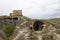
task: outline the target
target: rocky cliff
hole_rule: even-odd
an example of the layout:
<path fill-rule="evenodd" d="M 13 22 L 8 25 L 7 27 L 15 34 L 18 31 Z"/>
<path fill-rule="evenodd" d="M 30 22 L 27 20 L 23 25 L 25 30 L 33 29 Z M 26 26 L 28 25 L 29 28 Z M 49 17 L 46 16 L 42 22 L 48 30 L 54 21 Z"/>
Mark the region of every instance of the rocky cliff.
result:
<path fill-rule="evenodd" d="M 1 16 L 0 19 L 0 40 L 60 40 L 60 18 L 46 19 L 45 20 L 39 19 L 40 20 L 36 19 L 31 19 L 27 17 L 20 15 L 19 16 L 16 12 L 17 16 L 16 15 L 14 16 Z"/>

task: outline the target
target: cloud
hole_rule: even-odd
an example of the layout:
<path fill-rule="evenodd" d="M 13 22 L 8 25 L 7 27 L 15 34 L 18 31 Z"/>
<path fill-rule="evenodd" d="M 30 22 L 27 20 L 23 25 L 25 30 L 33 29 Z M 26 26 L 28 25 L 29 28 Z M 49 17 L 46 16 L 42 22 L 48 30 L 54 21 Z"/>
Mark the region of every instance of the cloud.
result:
<path fill-rule="evenodd" d="M 46 18 L 50 18 L 55 17 L 59 15 L 60 16 L 59 12 L 60 14 L 59 10 L 60 12 L 60 4 L 59 0 L 0 0 L 0 15 L 6 15 L 10 13 L 11 12 L 13 11 L 11 10 L 18 9 L 22 9 L 23 11 L 23 15 L 31 18 L 36 18 L 34 19 L 38 18 L 37 19 L 43 18 L 41 19 Z"/>

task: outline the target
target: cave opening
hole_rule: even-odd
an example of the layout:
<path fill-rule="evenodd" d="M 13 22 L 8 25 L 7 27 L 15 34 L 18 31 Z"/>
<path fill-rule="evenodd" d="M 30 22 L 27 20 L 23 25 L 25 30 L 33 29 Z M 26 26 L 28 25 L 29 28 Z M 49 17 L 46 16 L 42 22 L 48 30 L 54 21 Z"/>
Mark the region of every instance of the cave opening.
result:
<path fill-rule="evenodd" d="M 14 20 L 18 20 L 18 18 L 16 17 L 14 18 L 12 19 Z"/>
<path fill-rule="evenodd" d="M 36 31 L 42 30 L 43 26 L 42 27 L 43 23 L 40 21 L 35 21 L 34 26 L 33 24 L 33 29 Z"/>

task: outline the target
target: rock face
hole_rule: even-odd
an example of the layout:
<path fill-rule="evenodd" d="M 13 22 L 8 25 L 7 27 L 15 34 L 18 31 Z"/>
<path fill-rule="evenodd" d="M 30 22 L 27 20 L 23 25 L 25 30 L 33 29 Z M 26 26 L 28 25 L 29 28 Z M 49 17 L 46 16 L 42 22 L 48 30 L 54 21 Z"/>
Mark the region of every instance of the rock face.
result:
<path fill-rule="evenodd" d="M 48 19 L 48 20 L 38 20 L 38 19 L 30 19 L 30 18 L 28 18 L 22 15 L 22 13 L 20 12 L 21 10 L 20 11 L 17 11 L 15 10 L 16 11 L 16 14 L 15 13 L 14 11 L 13 14 L 11 14 L 11 16 L 2 16 L 0 17 L 0 29 L 1 31 L 0 31 L 0 40 L 5 40 L 6 37 L 6 34 L 4 33 L 4 30 L 6 25 L 12 25 L 15 28 L 10 38 L 10 40 L 60 40 L 60 18 L 56 18 L 56 19 Z M 18 15 L 19 14 L 21 13 L 21 15 Z M 14 14 L 14 15 L 13 14 Z M 16 15 L 17 14 L 17 15 Z"/>
<path fill-rule="evenodd" d="M 4 32 L 1 30 L 0 31 L 0 40 L 4 40 L 6 36 Z"/>
<path fill-rule="evenodd" d="M 50 19 L 50 20 L 32 20 L 31 18 L 30 20 L 25 19 L 24 22 L 22 22 L 19 25 L 17 23 L 16 29 L 14 34 L 17 36 L 14 36 L 13 40 L 60 40 L 60 29 L 59 29 L 60 27 L 59 27 L 59 23 L 57 22 L 59 19 L 57 20 L 56 19 Z M 55 21 L 56 23 L 54 23 Z M 15 33 L 17 33 L 16 35 Z M 23 19 L 22 19 L 23 20 Z M 53 21 L 52 21 L 53 20 Z M 17 31 L 16 30 L 17 30 Z M 18 32 L 17 32 L 18 31 Z"/>

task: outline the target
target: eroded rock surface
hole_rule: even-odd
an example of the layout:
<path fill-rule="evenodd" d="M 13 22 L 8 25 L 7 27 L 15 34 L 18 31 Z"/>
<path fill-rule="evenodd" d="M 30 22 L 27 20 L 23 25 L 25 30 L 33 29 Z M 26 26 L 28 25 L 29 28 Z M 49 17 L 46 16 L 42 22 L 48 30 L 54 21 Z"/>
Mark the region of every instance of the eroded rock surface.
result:
<path fill-rule="evenodd" d="M 49 19 L 43 20 L 39 19 L 41 20 L 35 19 L 31 19 L 22 15 L 22 10 L 14 10 L 13 13 L 10 14 L 10 16 L 0 16 L 0 31 L 1 29 L 0 34 L 0 40 L 5 40 L 6 38 L 6 34 L 7 36 L 6 32 L 4 32 L 5 26 L 12 26 L 11 29 L 13 26 L 14 30 L 11 30 L 14 32 L 11 32 L 8 28 L 6 31 L 9 30 L 8 33 L 9 36 L 9 31 L 13 34 L 8 37 L 7 38 L 7 39 L 12 40 L 60 40 L 60 18 Z"/>
<path fill-rule="evenodd" d="M 26 20 L 22 23 L 22 25 L 17 26 L 18 28 L 17 28 L 18 32 L 15 37 L 13 38 L 13 40 L 60 40 L 60 29 L 59 28 L 56 28 L 57 26 L 52 21 L 49 20 L 49 21 L 45 20 L 45 21 L 41 21 L 41 20 L 39 21 L 39 20 L 32 20 L 31 22 L 30 20 L 28 21 L 28 20 Z M 29 25 L 27 25 L 28 23 Z M 27 21 L 27 22 L 26 21 Z M 57 22 L 57 21 L 56 22 Z M 26 22 L 26 23 L 25 22 Z M 52 23 L 51 23 L 52 22 Z M 30 23 L 30 24 L 29 23 Z M 55 26 L 56 26 L 56 27 Z"/>

